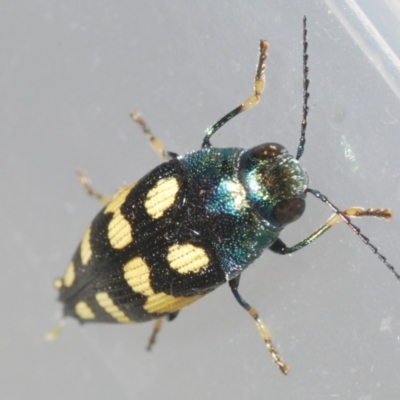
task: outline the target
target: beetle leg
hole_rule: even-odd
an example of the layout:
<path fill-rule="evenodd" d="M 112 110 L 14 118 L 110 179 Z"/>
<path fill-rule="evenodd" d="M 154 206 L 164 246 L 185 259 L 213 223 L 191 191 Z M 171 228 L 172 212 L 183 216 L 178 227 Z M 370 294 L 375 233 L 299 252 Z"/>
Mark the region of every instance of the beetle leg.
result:
<path fill-rule="evenodd" d="M 278 238 L 269 248 L 269 250 L 282 255 L 289 254 L 299 250 L 303 248 L 311 243 L 332 227 L 343 220 L 339 215 L 335 213 L 328 219 L 326 223 L 305 239 L 294 245 L 295 246 L 287 247 L 286 245 L 282 240 Z M 341 212 L 341 213 L 348 217 L 363 217 L 370 216 L 387 219 L 390 219 L 392 215 L 391 210 L 387 209 L 366 209 L 359 207 L 353 207 Z"/>
<path fill-rule="evenodd" d="M 152 133 L 150 129 L 147 125 L 145 120 L 139 112 L 132 112 L 130 115 L 134 122 L 138 123 L 141 127 L 142 131 L 147 137 L 150 143 L 150 144 L 160 157 L 165 161 L 175 158 L 179 155 L 173 152 L 166 151 L 163 145 Z"/>
<path fill-rule="evenodd" d="M 169 322 L 173 321 L 178 315 L 180 311 L 179 309 L 178 311 L 168 314 L 166 318 L 167 318 Z"/>
<path fill-rule="evenodd" d="M 48 341 L 52 341 L 58 338 L 59 335 L 63 332 L 65 328 L 63 325 L 59 325 L 59 326 L 55 328 L 49 332 L 45 335 L 45 339 Z"/>
<path fill-rule="evenodd" d="M 272 343 L 272 338 L 270 333 L 267 328 L 259 317 L 257 310 L 245 301 L 241 296 L 238 291 L 240 275 L 235 278 L 229 281 L 229 285 L 235 297 L 238 302 L 250 315 L 255 321 L 258 329 L 264 342 L 274 361 L 285 375 L 289 372 L 289 368 L 283 361 L 280 357 L 277 350 L 275 348 Z"/>
<path fill-rule="evenodd" d="M 147 350 L 150 351 L 155 343 L 156 342 L 156 338 L 158 333 L 161 329 L 163 322 L 163 317 L 159 317 L 161 318 L 156 319 L 153 329 L 153 330 L 148 343 Z"/>
<path fill-rule="evenodd" d="M 234 117 L 240 113 L 249 109 L 257 105 L 259 101 L 265 86 L 265 76 L 264 72 L 266 67 L 265 60 L 267 59 L 268 55 L 267 51 L 268 47 L 268 43 L 264 40 L 260 40 L 260 50 L 259 59 L 255 78 L 254 89 L 254 93 L 242 104 L 231 111 L 209 128 L 207 130 L 202 144 L 202 148 L 207 148 L 211 146 L 210 139 L 215 132 L 224 125 L 230 120 Z"/>
<path fill-rule="evenodd" d="M 153 329 L 153 331 L 149 340 L 148 347 L 147 345 L 147 350 L 150 351 L 155 343 L 158 333 L 161 329 L 163 322 L 163 317 L 156 319 Z M 176 318 L 180 311 L 176 311 L 176 312 L 168 314 L 166 317 L 168 321 L 172 321 Z"/>
<path fill-rule="evenodd" d="M 77 173 L 79 177 L 81 183 L 83 187 L 89 195 L 96 198 L 104 205 L 106 205 L 110 200 L 110 198 L 101 194 L 93 189 L 89 182 L 89 180 L 85 172 L 81 170 L 80 169 Z"/>

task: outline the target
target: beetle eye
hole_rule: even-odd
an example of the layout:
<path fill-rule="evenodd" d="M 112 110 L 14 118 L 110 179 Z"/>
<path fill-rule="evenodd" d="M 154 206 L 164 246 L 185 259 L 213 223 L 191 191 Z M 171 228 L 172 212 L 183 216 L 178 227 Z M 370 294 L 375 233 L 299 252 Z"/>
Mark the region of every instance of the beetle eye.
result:
<path fill-rule="evenodd" d="M 303 215 L 305 208 L 305 200 L 302 198 L 291 198 L 293 199 L 284 200 L 280 202 L 274 207 L 273 214 L 273 218 L 281 225 L 285 225 L 295 221 Z"/>
<path fill-rule="evenodd" d="M 285 154 L 288 153 L 287 149 L 283 146 L 281 144 L 275 143 L 265 143 L 252 148 L 252 156 L 257 159 L 262 159 L 273 158 L 279 155 Z"/>

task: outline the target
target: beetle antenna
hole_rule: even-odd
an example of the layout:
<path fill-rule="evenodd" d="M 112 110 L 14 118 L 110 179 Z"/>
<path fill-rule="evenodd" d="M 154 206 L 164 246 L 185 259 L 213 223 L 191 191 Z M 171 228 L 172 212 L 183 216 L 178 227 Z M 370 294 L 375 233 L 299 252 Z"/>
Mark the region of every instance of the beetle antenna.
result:
<path fill-rule="evenodd" d="M 309 84 L 308 73 L 309 69 L 307 63 L 308 59 L 307 48 L 308 48 L 306 24 L 307 20 L 305 15 L 303 18 L 303 98 L 302 115 L 301 130 L 301 134 L 297 151 L 296 159 L 299 160 L 303 153 L 306 140 L 305 136 L 306 132 L 307 124 L 307 119 L 309 108 L 307 103 L 308 103 L 309 94 L 308 89 Z"/>
<path fill-rule="evenodd" d="M 362 234 L 360 229 L 351 222 L 349 217 L 348 217 L 342 212 L 332 203 L 328 200 L 329 199 L 318 191 L 308 188 L 307 187 L 306 191 L 312 194 L 319 199 L 329 206 L 332 211 L 340 217 L 367 246 L 378 258 L 395 276 L 398 281 L 400 281 L 400 275 L 395 269 L 392 265 L 387 262 L 386 257 L 381 254 L 378 250 L 370 241 L 366 236 Z"/>

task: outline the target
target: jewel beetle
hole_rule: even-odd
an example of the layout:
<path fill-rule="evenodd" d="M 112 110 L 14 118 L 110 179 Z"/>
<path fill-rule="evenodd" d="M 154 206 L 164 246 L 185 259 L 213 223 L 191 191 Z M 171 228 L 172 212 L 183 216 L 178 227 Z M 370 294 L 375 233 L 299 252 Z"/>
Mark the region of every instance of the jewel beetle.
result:
<path fill-rule="evenodd" d="M 320 192 L 309 187 L 307 174 L 298 162 L 304 151 L 308 110 L 308 65 L 306 17 L 303 21 L 303 102 L 300 140 L 295 158 L 279 143 L 268 142 L 249 149 L 213 147 L 210 140 L 217 130 L 238 114 L 255 106 L 259 101 L 264 88 L 268 42 L 261 40 L 253 94 L 242 104 L 227 114 L 207 130 L 200 149 L 183 155 L 165 151 L 161 143 L 153 136 L 144 119 L 136 112 L 132 117 L 140 126 L 154 148 L 165 161 L 137 182 L 124 187 L 109 199 L 92 189 L 85 175 L 81 172 L 81 182 L 90 195 L 98 198 L 105 205 L 86 231 L 63 277 L 54 280 L 65 315 L 74 317 L 81 322 L 106 322 L 125 323 L 155 320 L 155 325 L 147 347 L 153 346 L 164 317 L 173 320 L 180 310 L 227 282 L 236 300 L 253 318 L 273 360 L 284 374 L 289 371 L 273 344 L 268 330 L 259 317 L 256 309 L 244 300 L 238 290 L 241 273 L 267 249 L 279 254 L 290 254 L 307 246 L 338 222 L 345 222 L 354 232 L 400 280 L 400 276 L 379 252 L 351 221 L 352 217 L 372 216 L 390 219 L 391 211 L 387 209 L 366 209 L 354 207 L 341 211 Z M 313 195 L 329 206 L 334 213 L 320 228 L 299 243 L 289 247 L 280 239 L 280 234 L 286 226 L 300 218 L 304 211 L 307 193 Z"/>

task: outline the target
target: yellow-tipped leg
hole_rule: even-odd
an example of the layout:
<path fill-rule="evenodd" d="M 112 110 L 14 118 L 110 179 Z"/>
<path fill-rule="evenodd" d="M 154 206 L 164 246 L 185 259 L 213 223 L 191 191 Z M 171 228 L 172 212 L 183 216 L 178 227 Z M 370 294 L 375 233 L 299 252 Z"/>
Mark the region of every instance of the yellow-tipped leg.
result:
<path fill-rule="evenodd" d="M 269 331 L 265 325 L 259 317 L 257 310 L 245 301 L 241 296 L 238 291 L 240 275 L 235 278 L 229 281 L 230 287 L 235 298 L 238 302 L 250 315 L 255 321 L 260 334 L 267 348 L 270 353 L 273 360 L 277 365 L 282 373 L 286 375 L 289 371 L 289 366 L 282 360 L 272 342 L 272 337 Z"/>
<path fill-rule="evenodd" d="M 80 182 L 83 187 L 90 196 L 94 197 L 100 201 L 103 205 L 106 205 L 110 200 L 110 198 L 101 194 L 93 189 L 89 182 L 89 180 L 85 172 L 81 170 L 79 170 L 78 172 L 77 170 L 78 177 L 79 175 Z"/>
<path fill-rule="evenodd" d="M 265 343 L 267 348 L 270 353 L 273 360 L 278 366 L 282 373 L 286 375 L 290 369 L 288 365 L 281 359 L 278 352 L 272 343 L 272 337 L 268 329 L 259 317 L 257 311 L 254 307 L 250 307 L 247 311 L 255 321 L 261 336 Z"/>
<path fill-rule="evenodd" d="M 61 319 L 58 326 L 52 330 L 48 332 L 45 336 L 45 339 L 48 341 L 52 341 L 58 338 L 59 335 L 64 331 L 65 327 L 65 321 L 62 317 Z"/>
<path fill-rule="evenodd" d="M 139 124 L 143 132 L 149 140 L 150 144 L 159 156 L 165 161 L 169 160 L 171 158 L 167 152 L 166 152 L 164 147 L 162 143 L 153 135 L 145 120 L 141 115 L 139 112 L 134 112 L 130 114 L 133 121 Z"/>
<path fill-rule="evenodd" d="M 163 323 L 163 318 L 158 318 L 155 322 L 152 333 L 149 340 L 147 348 L 148 351 L 150 351 L 155 343 L 156 343 L 156 340 L 158 332 L 160 331 Z"/>
<path fill-rule="evenodd" d="M 283 255 L 292 253 L 301 249 L 315 241 L 319 237 L 329 229 L 338 223 L 343 222 L 343 218 L 339 215 L 335 213 L 318 229 L 305 239 L 295 245 L 288 247 L 284 244 L 282 240 L 278 238 L 268 249 L 274 252 Z M 361 207 L 352 207 L 340 212 L 345 216 L 350 218 L 375 217 L 390 220 L 392 216 L 392 213 L 390 209 L 384 209 L 380 208 L 376 209 L 369 208 L 365 209 Z"/>
<path fill-rule="evenodd" d="M 202 147 L 206 148 L 211 146 L 210 139 L 214 134 L 218 130 L 230 120 L 240 113 L 249 109 L 255 106 L 259 103 L 260 98 L 265 86 L 265 75 L 264 73 L 266 66 L 265 62 L 268 56 L 267 50 L 268 48 L 268 43 L 264 40 L 260 40 L 259 51 L 259 57 L 255 79 L 254 88 L 254 93 L 244 102 L 242 104 L 231 111 L 218 121 L 212 126 L 206 130 L 205 136 L 203 140 Z"/>

